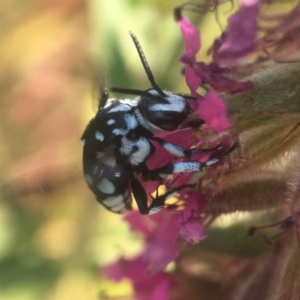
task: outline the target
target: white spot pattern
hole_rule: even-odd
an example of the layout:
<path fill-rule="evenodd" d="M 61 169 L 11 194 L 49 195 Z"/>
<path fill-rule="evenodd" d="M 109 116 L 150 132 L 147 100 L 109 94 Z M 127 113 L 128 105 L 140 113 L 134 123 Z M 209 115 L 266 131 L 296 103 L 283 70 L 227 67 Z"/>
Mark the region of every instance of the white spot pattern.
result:
<path fill-rule="evenodd" d="M 115 123 L 116 121 L 114 119 L 110 119 L 107 121 L 107 125 L 111 125 Z"/>
<path fill-rule="evenodd" d="M 86 182 L 90 185 L 94 184 L 93 183 L 93 180 L 91 176 L 87 174 L 86 173 L 85 178 Z"/>
<path fill-rule="evenodd" d="M 154 214 L 162 210 L 163 208 L 163 206 L 158 206 L 154 207 L 150 209 L 148 214 L 150 214 L 148 215 Z"/>
<path fill-rule="evenodd" d="M 97 131 L 95 133 L 95 138 L 101 142 L 104 140 L 104 136 L 101 132 Z"/>
<path fill-rule="evenodd" d="M 214 158 L 209 160 L 204 164 L 208 166 L 209 166 L 214 164 L 218 162 L 219 160 L 220 159 Z"/>
<path fill-rule="evenodd" d="M 181 96 L 172 93 L 172 92 L 165 90 L 162 91 L 167 95 L 163 97 L 164 99 L 165 100 L 169 102 L 169 104 L 162 103 L 160 104 L 158 103 L 153 105 L 149 107 L 149 110 L 154 111 L 160 111 L 158 110 L 165 111 L 171 111 L 182 112 L 185 108 L 186 104 L 186 100 Z M 160 95 L 157 91 L 153 89 L 154 90 L 150 90 L 147 92 L 154 96 L 160 96 Z"/>
<path fill-rule="evenodd" d="M 136 143 L 138 150 L 134 152 L 130 155 L 130 163 L 133 165 L 138 165 L 143 162 L 144 162 L 147 157 L 149 156 L 151 148 L 150 145 L 149 141 L 145 138 L 141 137 Z"/>
<path fill-rule="evenodd" d="M 136 119 L 135 115 L 131 114 L 126 114 L 124 117 L 125 122 L 128 129 L 135 129 L 137 127 L 138 123 L 137 119 Z"/>
<path fill-rule="evenodd" d="M 173 172 L 175 173 L 192 172 L 197 172 L 201 170 L 201 168 L 202 164 L 199 162 L 178 162 L 180 163 L 175 163 L 173 166 Z"/>
<path fill-rule="evenodd" d="M 169 102 L 169 104 L 164 103 L 158 104 L 158 103 L 151 106 L 149 108 L 150 111 L 168 111 L 183 112 L 186 106 L 186 101 L 183 97 L 176 95 L 172 94 L 169 96 L 163 98 Z"/>
<path fill-rule="evenodd" d="M 131 109 L 132 108 L 128 105 L 120 104 L 117 105 L 112 107 L 108 112 L 109 113 L 115 112 L 126 111 L 130 111 Z"/>
<path fill-rule="evenodd" d="M 139 97 L 138 97 L 134 99 L 121 99 L 123 100 L 115 99 L 109 99 L 104 107 L 105 109 L 109 109 L 108 112 L 109 113 L 123 111 L 123 112 L 132 110 L 132 107 L 138 106 L 137 105 Z"/>
<path fill-rule="evenodd" d="M 123 198 L 124 199 L 122 195 L 121 194 L 117 196 L 111 196 L 107 198 L 104 201 L 103 199 L 103 204 L 104 204 L 109 207 L 113 207 L 117 205 L 118 205 L 123 202 Z"/>
<path fill-rule="evenodd" d="M 120 153 L 125 156 L 129 156 L 129 160 L 132 165 L 137 165 L 145 161 L 145 159 L 149 156 L 151 148 L 149 142 L 146 138 L 142 137 L 140 138 L 136 141 L 129 141 L 126 137 L 122 137 L 121 144 Z"/>
<path fill-rule="evenodd" d="M 123 211 L 126 207 L 125 208 L 125 203 L 123 202 L 115 206 L 110 208 L 111 210 L 115 212 L 119 212 Z"/>
<path fill-rule="evenodd" d="M 117 128 L 113 130 L 112 133 L 116 135 L 120 135 L 125 136 L 128 132 L 130 130 L 126 129 L 123 129 Z"/>
<path fill-rule="evenodd" d="M 133 150 L 133 146 L 136 145 L 136 142 L 129 141 L 126 137 L 123 137 L 121 141 L 121 145 L 120 152 L 121 154 L 126 156 L 130 154 Z"/>
<path fill-rule="evenodd" d="M 130 131 L 128 130 L 134 129 L 136 128 L 138 124 L 138 120 L 136 119 L 135 115 L 131 114 L 125 114 L 124 116 L 124 120 L 126 124 L 126 129 L 122 128 L 116 128 L 111 132 L 116 135 L 120 135 L 124 136 Z"/>
<path fill-rule="evenodd" d="M 113 183 L 106 178 L 102 178 L 100 182 L 99 182 L 97 186 L 100 191 L 106 194 L 113 194 L 115 191 L 115 187 Z"/>
<path fill-rule="evenodd" d="M 183 149 L 177 146 L 167 142 L 166 141 L 163 145 L 164 148 L 169 152 L 174 155 L 178 157 L 183 157 L 184 155 Z"/>

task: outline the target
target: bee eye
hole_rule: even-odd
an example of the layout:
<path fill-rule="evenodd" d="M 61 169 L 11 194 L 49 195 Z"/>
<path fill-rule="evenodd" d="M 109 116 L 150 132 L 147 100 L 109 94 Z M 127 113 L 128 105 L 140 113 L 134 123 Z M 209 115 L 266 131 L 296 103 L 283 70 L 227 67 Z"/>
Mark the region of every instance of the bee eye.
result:
<path fill-rule="evenodd" d="M 185 119 L 185 115 L 179 112 L 173 111 L 156 111 L 147 114 L 147 120 L 154 125 L 159 128 L 166 131 L 172 131 L 177 129 L 184 120 Z"/>

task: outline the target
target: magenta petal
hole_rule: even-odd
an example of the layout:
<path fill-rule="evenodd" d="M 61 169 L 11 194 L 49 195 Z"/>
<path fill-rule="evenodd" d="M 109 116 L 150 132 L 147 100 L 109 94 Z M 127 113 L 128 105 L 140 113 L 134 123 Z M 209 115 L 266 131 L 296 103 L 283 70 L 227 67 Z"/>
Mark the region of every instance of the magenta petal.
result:
<path fill-rule="evenodd" d="M 200 62 L 196 62 L 196 55 L 200 49 L 201 45 L 200 39 L 200 35 L 196 27 L 190 24 L 188 20 L 184 18 L 177 22 L 180 25 L 183 36 L 185 48 L 185 53 L 181 56 L 179 60 L 186 65 L 186 82 L 190 89 L 193 96 L 196 96 L 197 90 L 200 84 L 204 83 L 211 86 L 215 90 L 219 92 L 224 92 L 237 95 L 249 93 L 253 89 L 253 85 L 250 81 L 244 82 L 238 82 L 223 75 L 230 70 L 218 66 L 219 63 L 233 62 L 249 53 L 253 48 L 257 30 L 256 17 L 258 13 L 259 5 L 258 0 L 243 0 L 250 2 L 249 11 L 250 15 L 249 20 L 245 10 L 246 4 L 234 15 L 230 18 L 228 29 L 223 33 L 222 37 L 216 40 L 213 46 L 213 54 L 214 62 L 210 64 Z"/>
<path fill-rule="evenodd" d="M 102 274 L 113 280 L 118 282 L 119 281 L 125 278 L 127 278 L 133 280 L 133 281 L 140 280 L 148 276 L 146 272 L 146 265 L 144 261 L 140 258 L 139 257 L 131 260 L 129 260 L 121 259 L 114 263 L 110 265 L 106 266 L 101 269 Z"/>
<path fill-rule="evenodd" d="M 241 4 L 244 6 L 252 6 L 257 4 L 262 1 L 260 0 L 241 0 Z"/>
<path fill-rule="evenodd" d="M 158 214 L 144 215 L 141 214 L 137 211 L 133 211 L 129 213 L 124 215 L 123 219 L 129 224 L 131 230 L 134 231 L 139 232 L 143 234 L 145 238 L 150 238 L 154 235 L 156 235 L 158 230 L 160 230 L 160 224 L 164 223 L 164 222 L 169 220 L 169 212 L 165 211 Z"/>
<path fill-rule="evenodd" d="M 140 300 L 170 300 L 170 288 L 173 280 L 171 275 L 163 272 L 160 272 L 154 275 L 149 275 L 141 280 L 136 280 L 133 285 L 135 292 L 135 299 Z"/>
<path fill-rule="evenodd" d="M 186 65 L 185 70 L 185 76 L 186 82 L 193 96 L 196 96 L 197 92 L 197 90 L 201 82 L 201 78 L 196 74 L 193 68 L 188 65 Z"/>
<path fill-rule="evenodd" d="M 179 26 L 180 25 L 183 36 L 185 47 L 185 55 L 191 58 L 191 57 L 195 57 L 198 52 L 200 49 L 200 37 L 198 29 L 194 26 L 190 24 L 188 20 L 184 18 L 181 18 L 178 22 Z"/>
<path fill-rule="evenodd" d="M 168 264 L 173 261 L 179 256 L 180 252 L 180 250 L 175 240 L 171 243 L 170 241 L 168 242 L 163 242 L 162 240 L 156 239 L 154 241 L 150 243 L 146 250 L 145 257 L 149 263 L 148 267 L 147 269 L 150 274 L 154 274 L 165 269 Z M 178 232 L 176 238 L 177 239 L 179 235 L 179 233 Z M 168 230 L 172 231 L 172 229 Z"/>
<path fill-rule="evenodd" d="M 216 40 L 213 46 L 213 58 L 215 62 L 225 65 L 230 65 L 234 64 L 237 60 L 249 54 L 254 48 L 257 31 L 257 20 L 259 12 L 260 1 L 252 1 L 243 1 L 247 4 L 243 4 L 239 10 L 229 18 L 228 25 L 227 29 L 222 35 L 220 39 Z"/>
<path fill-rule="evenodd" d="M 206 124 L 217 132 L 221 132 L 227 129 L 231 126 L 230 122 L 227 118 L 227 110 L 226 103 L 219 96 L 215 91 L 209 91 L 199 105 L 198 112 L 201 119 L 205 121 Z"/>
<path fill-rule="evenodd" d="M 147 162 L 147 167 L 151 170 L 162 166 L 167 163 L 172 161 L 173 157 L 173 155 L 171 154 L 155 142 L 153 142 L 153 143 L 155 147 L 155 155 L 150 156 L 150 157 Z"/>
<path fill-rule="evenodd" d="M 206 236 L 203 225 L 199 219 L 193 219 L 189 221 L 182 226 L 181 236 L 184 241 L 188 243 L 195 244 L 199 243 L 202 240 L 206 238 Z"/>
<path fill-rule="evenodd" d="M 117 282 L 121 281 L 124 277 L 125 276 L 124 271 L 120 263 L 120 261 L 118 261 L 114 263 L 106 266 L 101 269 L 101 273 L 107 277 Z"/>
<path fill-rule="evenodd" d="M 199 208 L 200 194 L 193 192 L 188 192 L 188 196 L 189 200 L 187 205 L 181 213 L 182 226 L 181 231 L 181 237 L 185 242 L 195 244 L 207 237 L 206 236 L 203 225 L 201 221 Z"/>
<path fill-rule="evenodd" d="M 195 133 L 193 129 L 189 128 L 179 129 L 171 132 L 161 132 L 155 133 L 155 137 L 156 136 L 165 140 L 169 142 L 185 148 L 189 148 L 197 139 L 195 137 Z M 174 155 L 171 154 L 159 145 L 154 142 L 155 148 L 155 155 L 152 155 L 147 162 L 147 167 L 151 170 L 162 166 L 168 163 L 173 161 Z"/>
<path fill-rule="evenodd" d="M 181 61 L 190 65 L 191 65 L 198 77 L 204 82 L 209 85 L 215 90 L 219 92 L 224 92 L 237 95 L 249 93 L 253 88 L 253 84 L 248 81 L 242 82 L 238 82 L 223 75 L 227 69 L 217 67 L 216 64 L 212 63 L 208 65 L 202 62 L 192 63 L 188 60 L 184 62 L 181 58 Z"/>
<path fill-rule="evenodd" d="M 149 242 L 143 257 L 148 263 L 148 271 L 152 274 L 165 269 L 166 266 L 172 261 L 177 258 L 180 252 L 177 242 L 179 235 L 180 226 L 179 221 L 179 214 L 169 214 L 169 218 L 164 223 L 160 224 L 159 228 L 157 232 Z"/>
<path fill-rule="evenodd" d="M 188 148 L 198 139 L 196 139 L 194 130 L 191 128 L 184 128 L 182 129 L 178 129 L 174 131 L 171 132 L 167 132 L 159 133 L 160 134 L 156 136 L 158 136 L 169 142 L 170 142 L 182 147 Z"/>
<path fill-rule="evenodd" d="M 138 211 L 133 211 L 123 216 L 123 219 L 129 224 L 131 231 L 139 232 L 143 234 L 143 236 L 147 238 L 153 235 L 153 232 L 157 229 L 152 225 L 158 223 L 162 221 L 162 217 L 160 214 L 156 214 L 148 216 L 143 215 Z"/>
<path fill-rule="evenodd" d="M 140 255 L 135 258 L 127 260 L 121 259 L 115 263 L 112 264 L 101 269 L 102 273 L 109 278 L 115 281 L 119 281 L 126 278 L 131 280 L 134 288 L 135 295 L 135 299 L 144 300 L 169 300 L 169 294 L 170 288 L 172 281 L 172 275 L 162 272 L 160 272 L 154 275 L 149 275 L 146 271 L 146 264 Z"/>
<path fill-rule="evenodd" d="M 170 293 L 171 281 L 169 277 L 162 279 L 155 287 L 153 291 L 151 296 L 151 300 L 169 300 L 170 298 Z"/>

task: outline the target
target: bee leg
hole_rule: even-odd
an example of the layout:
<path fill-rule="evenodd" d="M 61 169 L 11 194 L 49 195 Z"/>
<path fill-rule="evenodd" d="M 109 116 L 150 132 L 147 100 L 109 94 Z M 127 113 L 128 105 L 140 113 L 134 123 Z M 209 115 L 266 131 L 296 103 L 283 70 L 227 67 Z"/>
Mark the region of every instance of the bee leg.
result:
<path fill-rule="evenodd" d="M 200 172 L 202 171 L 204 166 L 212 165 L 218 162 L 220 160 L 217 158 L 213 158 L 204 163 L 202 163 L 198 161 L 189 161 L 183 162 L 171 163 L 159 168 L 152 170 L 147 171 L 149 172 L 142 173 L 142 179 L 146 181 L 150 180 L 159 181 L 166 179 L 166 178 L 174 173 L 183 173 Z"/>
<path fill-rule="evenodd" d="M 132 192 L 136 201 L 139 210 L 141 214 L 148 214 L 149 212 L 147 200 L 147 195 L 144 189 L 138 180 L 133 176 L 132 175 L 131 182 L 131 186 Z"/>
<path fill-rule="evenodd" d="M 152 140 L 158 142 L 160 145 L 162 147 L 170 153 L 177 157 L 185 157 L 189 158 L 192 154 L 205 153 L 211 153 L 216 151 L 220 151 L 221 147 L 221 145 L 217 145 L 216 147 L 208 149 L 194 148 L 189 149 L 185 149 L 172 143 L 166 141 L 160 138 L 156 137 L 151 137 Z"/>
<path fill-rule="evenodd" d="M 152 197 L 153 200 L 149 208 L 149 209 L 148 213 L 151 214 L 157 213 L 158 212 L 164 208 L 165 202 L 167 199 L 173 196 L 181 190 L 185 188 L 194 187 L 195 187 L 195 184 L 183 184 L 185 185 L 181 185 L 167 192 L 162 195 L 158 196 L 157 194 L 155 198 Z"/>
<path fill-rule="evenodd" d="M 138 206 L 139 212 L 144 215 L 149 214 L 153 214 L 158 212 L 164 208 L 166 200 L 174 195 L 181 190 L 185 188 L 191 187 L 195 187 L 195 184 L 185 184 L 177 187 L 159 196 L 158 193 L 158 189 L 155 197 L 151 197 L 153 201 L 152 202 L 149 208 L 148 206 L 147 199 L 147 195 L 145 191 L 139 181 L 134 177 L 132 177 L 131 181 L 131 185 L 132 191 Z"/>
<path fill-rule="evenodd" d="M 227 155 L 235 149 L 239 145 L 235 142 L 232 146 L 227 149 L 222 149 L 224 148 L 217 147 L 213 149 L 195 149 L 196 150 L 208 152 L 212 152 L 209 159 L 205 162 L 194 161 L 190 160 L 167 164 L 159 168 L 153 170 L 149 170 L 145 169 L 141 174 L 144 181 L 150 181 L 148 180 L 158 181 L 165 180 L 166 178 L 174 173 L 182 173 L 201 172 L 203 171 L 203 167 L 208 166 L 215 164 L 220 161 L 220 159 Z M 165 142 L 175 147 L 177 147 L 171 143 Z M 179 146 L 178 148 L 182 149 Z"/>

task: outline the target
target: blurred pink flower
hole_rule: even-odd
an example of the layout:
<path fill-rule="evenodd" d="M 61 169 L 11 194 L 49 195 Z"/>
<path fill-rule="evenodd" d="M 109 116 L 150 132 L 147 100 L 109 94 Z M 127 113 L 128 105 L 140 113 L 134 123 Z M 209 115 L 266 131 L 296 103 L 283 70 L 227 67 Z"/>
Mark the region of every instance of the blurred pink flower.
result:
<path fill-rule="evenodd" d="M 166 219 L 162 222 L 157 224 L 157 230 L 153 236 L 148 241 L 148 243 L 144 252 L 143 257 L 148 263 L 147 269 L 151 274 L 156 273 L 164 269 L 170 262 L 174 260 L 179 256 L 180 252 L 177 242 L 179 236 L 180 228 L 179 217 L 181 216 L 177 213 L 171 213 L 167 211 L 160 212 L 166 215 Z"/>
<path fill-rule="evenodd" d="M 172 275 L 164 272 L 160 272 L 154 275 L 150 275 L 146 273 L 146 265 L 141 256 L 133 259 L 121 259 L 115 263 L 109 265 L 102 268 L 101 271 L 104 275 L 113 280 L 118 282 L 126 278 L 131 280 L 134 288 L 135 294 L 135 299 L 144 300 L 169 300 L 169 293 L 172 282 Z"/>
<path fill-rule="evenodd" d="M 128 222 L 132 230 L 142 233 L 146 241 L 146 246 L 144 252 L 140 255 L 147 267 L 148 272 L 152 274 L 164 270 L 169 263 L 178 257 L 179 253 L 177 242 L 180 232 L 180 213 L 173 213 L 166 210 L 159 212 L 161 213 L 144 216 L 136 212 L 132 212 L 125 216 L 124 215 L 124 220 Z"/>
<path fill-rule="evenodd" d="M 191 191 L 187 191 L 188 199 L 189 199 L 187 204 L 185 208 L 181 213 L 181 236 L 183 240 L 187 243 L 197 244 L 200 241 L 206 238 L 206 233 L 205 235 L 204 227 L 201 221 L 200 212 L 199 206 L 201 199 L 199 199 L 200 195 L 198 193 Z"/>
<path fill-rule="evenodd" d="M 213 87 L 220 87 L 220 83 L 232 88 L 236 86 L 236 83 L 232 84 L 232 81 L 219 74 L 224 71 L 214 64 L 208 65 L 201 63 L 195 63 L 195 56 L 200 48 L 199 34 L 197 29 L 189 23 L 186 19 L 182 18 L 178 23 L 182 30 L 185 46 L 185 52 L 180 61 L 186 62 L 186 81 L 191 91 L 192 95 L 196 97 L 199 103 L 197 109 L 200 118 L 209 126 L 213 129 L 218 132 L 224 131 L 230 127 L 230 123 L 227 117 L 227 110 L 226 105 L 222 99 L 218 95 L 215 91 L 208 92 L 204 99 L 197 93 L 197 89 L 200 83 L 213 83 Z M 210 72 L 213 70 L 216 75 Z M 195 109 L 195 103 L 193 108 Z"/>
<path fill-rule="evenodd" d="M 159 224 L 164 221 L 165 216 L 163 213 L 159 213 L 150 215 L 142 215 L 136 210 L 128 213 L 123 216 L 123 218 L 129 225 L 131 231 L 140 232 L 143 236 L 143 237 L 147 239 L 152 237 L 155 233 L 157 230 L 158 224 Z"/>
<path fill-rule="evenodd" d="M 186 82 L 191 92 L 192 96 L 197 97 L 197 96 L 200 97 L 200 96 L 197 92 L 197 90 L 199 87 L 202 81 L 200 77 L 198 77 L 196 73 L 192 67 L 188 65 L 186 65 L 185 70 L 185 76 Z M 193 105 L 193 102 L 192 103 Z"/>
<path fill-rule="evenodd" d="M 223 75 L 230 70 L 223 68 L 219 67 L 216 63 L 207 64 L 203 62 L 196 62 L 196 55 L 200 48 L 199 33 L 197 29 L 192 25 L 185 18 L 181 18 L 178 23 L 181 28 L 185 45 L 185 53 L 181 56 L 180 61 L 186 65 L 186 81 L 191 90 L 192 95 L 195 95 L 197 88 L 199 83 L 211 85 L 209 86 L 218 92 L 226 92 L 232 94 L 243 94 L 247 93 L 251 91 L 253 87 L 252 83 L 247 81 L 245 82 L 238 82 Z"/>
<path fill-rule="evenodd" d="M 186 242 L 195 244 L 206 237 L 200 216 L 199 203 L 201 202 L 198 193 L 182 190 L 180 197 L 188 196 L 187 205 L 182 212 L 176 212 L 164 210 L 157 214 L 144 216 L 139 213 L 140 212 L 134 211 L 124 216 L 124 220 L 128 222 L 131 230 L 142 233 L 146 241 L 145 251 L 140 255 L 145 263 L 146 263 L 148 271 L 152 274 L 164 270 L 167 265 L 178 257 L 180 251 L 177 243 L 180 236 Z"/>
<path fill-rule="evenodd" d="M 206 124 L 217 132 L 221 132 L 229 128 L 231 124 L 227 117 L 227 107 L 225 102 L 219 96 L 216 92 L 212 90 L 213 91 L 209 91 L 199 105 L 198 109 L 198 113 L 200 117 Z"/>
<path fill-rule="evenodd" d="M 182 33 L 183 35 L 185 50 L 185 54 L 187 57 L 194 58 L 200 49 L 201 45 L 200 44 L 200 38 L 198 29 L 190 24 L 190 23 L 187 19 L 183 18 L 181 18 L 178 22 L 178 23 L 181 28 Z"/>
<path fill-rule="evenodd" d="M 232 65 L 236 63 L 239 59 L 244 57 L 250 53 L 254 49 L 257 33 L 258 27 L 257 22 L 259 11 L 260 5 L 260 1 L 254 0 L 244 0 L 239 10 L 229 18 L 228 27 L 219 39 L 215 40 L 213 47 L 213 60 L 218 63 L 222 65 Z"/>

